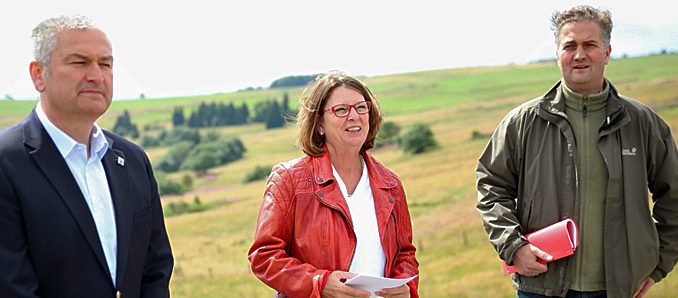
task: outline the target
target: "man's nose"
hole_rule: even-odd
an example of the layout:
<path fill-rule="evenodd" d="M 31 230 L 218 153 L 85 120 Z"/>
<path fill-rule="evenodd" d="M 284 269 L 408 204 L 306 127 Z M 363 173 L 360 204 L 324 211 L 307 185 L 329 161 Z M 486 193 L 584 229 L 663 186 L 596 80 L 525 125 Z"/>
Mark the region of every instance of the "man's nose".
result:
<path fill-rule="evenodd" d="M 99 83 L 103 82 L 104 78 L 103 72 L 101 68 L 98 64 L 94 63 L 88 67 L 87 72 L 87 80 L 92 82 Z"/>
<path fill-rule="evenodd" d="M 586 53 L 583 47 L 579 46 L 575 49 L 574 58 L 576 60 L 581 60 L 586 58 Z"/>

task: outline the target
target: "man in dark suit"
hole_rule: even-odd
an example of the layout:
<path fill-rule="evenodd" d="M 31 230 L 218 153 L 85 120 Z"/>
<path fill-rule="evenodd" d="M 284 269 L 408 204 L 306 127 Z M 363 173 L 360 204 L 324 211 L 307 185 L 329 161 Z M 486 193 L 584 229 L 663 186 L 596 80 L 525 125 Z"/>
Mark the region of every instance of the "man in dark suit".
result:
<path fill-rule="evenodd" d="M 173 266 L 173 259 L 164 221 L 157 186 L 149 160 L 141 148 L 117 135 L 102 130 L 95 122 L 110 106 L 112 97 L 112 47 L 105 33 L 83 16 L 64 16 L 43 21 L 33 31 L 36 60 L 30 63 L 30 75 L 41 98 L 35 109 L 20 123 L 0 132 L 0 297 L 169 297 L 168 286 Z"/>

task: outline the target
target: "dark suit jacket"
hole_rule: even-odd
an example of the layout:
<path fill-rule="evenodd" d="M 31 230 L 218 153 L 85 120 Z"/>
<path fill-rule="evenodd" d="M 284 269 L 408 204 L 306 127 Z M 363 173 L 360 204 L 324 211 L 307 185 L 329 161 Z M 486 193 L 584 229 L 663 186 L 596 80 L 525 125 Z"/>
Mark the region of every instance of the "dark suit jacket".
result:
<path fill-rule="evenodd" d="M 165 227 L 157 186 L 149 160 L 141 148 L 114 134 L 105 132 L 110 147 L 102 160 L 111 192 L 116 220 L 118 245 L 116 278 L 117 286 L 113 285 L 93 218 L 82 194 L 65 161 L 33 111 L 23 122 L 0 132 L 0 297 L 114 297 L 119 290 L 123 298 L 136 297 L 169 297 L 168 285 L 173 266 L 173 259 Z M 117 161 L 124 158 L 124 166 Z"/>

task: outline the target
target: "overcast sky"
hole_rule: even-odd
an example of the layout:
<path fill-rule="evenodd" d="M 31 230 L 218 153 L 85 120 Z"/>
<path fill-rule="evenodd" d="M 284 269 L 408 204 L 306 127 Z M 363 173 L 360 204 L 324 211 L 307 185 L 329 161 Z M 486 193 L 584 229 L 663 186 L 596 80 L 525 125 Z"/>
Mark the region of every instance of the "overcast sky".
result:
<path fill-rule="evenodd" d="M 61 0 L 57 1 L 6 1 L 0 11 L 0 98 L 38 98 L 28 75 L 28 65 L 32 57 L 31 29 L 41 20 L 63 14 L 81 14 L 89 16 L 106 31 L 113 44 L 114 56 L 114 99 L 137 98 L 141 92 L 148 97 L 180 96 L 230 92 L 247 87 L 268 86 L 275 79 L 289 75 L 313 74 L 338 68 L 354 75 L 373 75 L 468 66 L 518 64 L 554 57 L 554 42 L 549 27 L 549 18 L 552 12 L 583 2 L 566 0 L 514 1 L 345 0 L 341 1 L 303 0 L 264 1 L 260 0 L 226 1 L 152 1 L 136 0 L 100 1 Z M 613 57 L 628 54 L 634 56 L 662 50 L 678 51 L 678 19 L 671 1 L 659 0 L 627 1 L 587 1 L 592 5 L 611 10 L 615 26 L 611 40 Z"/>

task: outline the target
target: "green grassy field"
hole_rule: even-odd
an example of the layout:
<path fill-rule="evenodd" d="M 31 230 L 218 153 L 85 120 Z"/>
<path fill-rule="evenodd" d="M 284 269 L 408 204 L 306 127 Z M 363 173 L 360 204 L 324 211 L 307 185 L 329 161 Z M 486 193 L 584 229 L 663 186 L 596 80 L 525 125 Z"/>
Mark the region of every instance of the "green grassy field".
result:
<path fill-rule="evenodd" d="M 476 193 L 474 185 L 476 162 L 488 139 L 471 139 L 472 131 L 490 132 L 509 110 L 528 99 L 541 95 L 549 89 L 560 76 L 555 63 L 546 62 L 537 64 L 441 70 L 364 78 L 379 100 L 386 114 L 386 121 L 396 122 L 405 129 L 416 122 L 424 122 L 430 125 L 440 146 L 436 150 L 420 155 L 407 155 L 393 147 L 372 152 L 378 159 L 399 174 L 405 186 L 413 219 L 414 238 L 421 270 L 420 291 L 421 297 L 516 297 L 509 278 L 501 274 L 499 260 L 488 241 L 475 207 Z M 301 152 L 294 147 L 295 127 L 265 130 L 262 124 L 217 129 L 223 136 L 239 136 L 248 150 L 242 160 L 210 170 L 207 177 L 195 178 L 196 191 L 184 195 L 164 198 L 164 204 L 183 200 L 190 203 L 197 194 L 203 202 L 220 202 L 219 207 L 203 212 L 170 217 L 166 220 L 176 259 L 176 268 L 171 284 L 173 297 L 270 297 L 273 292 L 251 274 L 246 254 L 252 239 L 259 206 L 265 182 L 241 183 L 245 174 L 257 165 L 270 165 L 300 156 Z M 637 98 L 654 108 L 670 125 L 675 133 L 678 129 L 678 58 L 676 54 L 670 55 L 612 60 L 607 68 L 607 76 L 620 90 L 622 94 Z M 251 109 L 256 101 L 280 97 L 287 91 L 291 99 L 299 98 L 302 89 L 256 91 L 182 98 L 116 101 L 109 112 L 100 122 L 102 126 L 111 128 L 116 115 L 127 109 L 140 128 L 147 124 L 168 126 L 174 105 L 196 106 L 202 101 L 247 102 Z M 0 101 L 0 128 L 23 119 L 35 102 Z M 678 287 L 678 273 L 674 273 L 652 289 L 648 297 L 675 297 Z M 151 160 L 158 160 L 167 149 L 161 148 L 148 151 Z M 178 178 L 185 173 L 169 175 Z"/>

